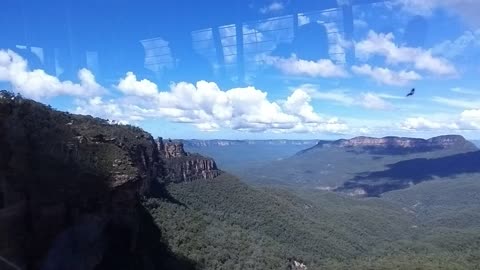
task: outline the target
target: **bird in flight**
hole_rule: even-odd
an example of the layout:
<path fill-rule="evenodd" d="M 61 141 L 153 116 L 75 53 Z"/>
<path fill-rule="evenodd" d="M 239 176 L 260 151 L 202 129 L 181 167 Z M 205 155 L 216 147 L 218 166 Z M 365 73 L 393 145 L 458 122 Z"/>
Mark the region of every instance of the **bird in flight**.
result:
<path fill-rule="evenodd" d="M 415 93 L 415 88 L 413 88 L 406 96 L 406 97 L 413 96 Z"/>

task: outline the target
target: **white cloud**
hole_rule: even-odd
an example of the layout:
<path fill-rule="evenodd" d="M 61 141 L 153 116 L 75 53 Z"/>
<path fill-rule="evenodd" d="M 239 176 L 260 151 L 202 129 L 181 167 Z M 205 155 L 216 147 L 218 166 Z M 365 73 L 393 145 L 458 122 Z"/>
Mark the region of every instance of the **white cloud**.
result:
<path fill-rule="evenodd" d="M 311 100 L 311 96 L 301 89 L 298 89 L 293 92 L 291 96 L 288 97 L 286 101 L 283 105 L 286 112 L 294 115 L 299 117 L 307 123 L 314 123 L 322 121 L 321 117 L 315 113 L 313 108 L 310 104 Z"/>
<path fill-rule="evenodd" d="M 309 23 L 310 23 L 310 17 L 309 17 L 306 15 L 302 13 L 299 13 L 298 16 L 298 25 L 299 27 L 303 25 L 305 25 Z"/>
<path fill-rule="evenodd" d="M 449 58 L 453 58 L 458 57 L 476 50 L 476 49 L 480 48 L 480 28 L 475 31 L 468 31 L 464 32 L 461 36 L 456 39 L 452 41 L 451 40 L 447 40 L 439 44 L 432 48 L 432 54 L 442 55 Z"/>
<path fill-rule="evenodd" d="M 399 64 L 412 64 L 416 69 L 429 72 L 436 75 L 449 75 L 449 76 L 457 74 L 455 67 L 447 60 L 443 58 L 433 56 L 431 51 L 418 48 L 405 47 L 397 46 L 393 41 L 395 36 L 391 33 L 387 34 L 378 34 L 374 31 L 370 31 L 366 39 L 355 44 L 356 53 L 360 58 L 365 60 L 373 56 L 377 55 L 385 57 L 388 64 L 398 65 Z"/>
<path fill-rule="evenodd" d="M 468 127 L 472 129 L 479 129 L 480 131 L 480 109 L 476 109 L 472 110 L 465 110 L 465 111 L 461 113 L 460 120 L 463 125 L 468 128 Z"/>
<path fill-rule="evenodd" d="M 84 114 L 93 115 L 97 117 L 114 120 L 120 122 L 118 123 L 127 124 L 133 122 L 144 120 L 144 117 L 134 113 L 132 110 L 127 111 L 126 106 L 117 100 L 113 99 L 106 101 L 104 101 L 102 97 L 98 96 L 84 100 L 76 100 L 77 106 L 72 112 L 79 114 Z"/>
<path fill-rule="evenodd" d="M 480 109 L 473 109 L 471 110 L 464 110 L 460 115 L 452 116 L 448 118 L 442 119 L 429 120 L 424 117 L 416 117 L 408 118 L 401 124 L 401 128 L 407 130 L 434 130 L 457 131 L 480 130 Z"/>
<path fill-rule="evenodd" d="M 404 96 L 393 95 L 389 94 L 382 93 L 378 94 L 376 94 L 380 97 L 386 99 L 396 99 L 396 100 L 400 99 L 404 99 L 406 97 Z"/>
<path fill-rule="evenodd" d="M 457 99 L 441 97 L 433 97 L 433 101 L 438 103 L 452 107 L 460 108 L 465 109 L 476 109 L 480 108 L 480 101 L 478 98 L 477 100 L 473 99 L 466 100 L 464 99 Z"/>
<path fill-rule="evenodd" d="M 58 78 L 48 74 L 43 70 L 39 69 L 33 70 L 29 70 L 27 61 L 11 50 L 0 50 L 0 81 L 4 81 L 10 83 L 14 91 L 16 91 L 30 98 L 38 99 L 46 97 L 51 97 L 60 95 L 81 96 L 89 96 L 101 94 L 104 90 L 95 80 L 94 76 L 88 69 L 79 69 L 78 76 L 80 83 L 74 83 L 70 81 L 60 81 Z"/>
<path fill-rule="evenodd" d="M 269 64 L 275 67 L 281 71 L 285 74 L 290 75 L 297 75 L 313 77 L 323 77 L 327 78 L 338 77 L 347 77 L 348 75 L 347 71 L 345 70 L 343 66 L 334 64 L 331 60 L 327 59 L 322 59 L 315 61 L 311 61 L 299 59 L 296 55 L 293 55 L 289 58 L 285 58 L 268 56 L 263 58 L 266 64 Z"/>
<path fill-rule="evenodd" d="M 347 106 L 360 106 L 367 109 L 380 110 L 391 109 L 393 106 L 389 102 L 385 101 L 381 94 L 372 93 L 372 92 L 361 93 L 358 95 L 349 94 L 347 91 L 336 90 L 332 91 L 320 91 L 316 89 L 310 85 L 303 85 L 297 89 L 306 93 L 314 99 L 332 101 L 339 104 Z"/>
<path fill-rule="evenodd" d="M 366 108 L 371 109 L 383 110 L 391 108 L 391 105 L 379 96 L 373 93 L 366 93 L 362 95 L 361 102 L 362 106 Z"/>
<path fill-rule="evenodd" d="M 12 84 L 14 89 L 31 98 L 39 98 L 60 95 L 69 95 L 78 96 L 74 112 L 82 114 L 89 114 L 118 121 L 124 123 L 139 121 L 149 118 L 165 118 L 173 122 L 190 123 L 202 130 L 209 131 L 225 128 L 254 132 L 321 132 L 336 133 L 346 131 L 348 127 L 336 118 L 319 116 L 310 104 L 311 98 L 306 92 L 296 91 L 282 104 L 268 100 L 267 93 L 252 87 L 236 88 L 223 91 L 213 82 L 198 81 L 195 85 L 184 82 L 170 85 L 170 91 L 160 91 L 155 83 L 148 80 L 139 80 L 133 72 L 127 72 L 115 87 L 124 95 L 113 99 L 105 100 L 101 95 L 105 93 L 103 88 L 96 82 L 93 74 L 85 68 L 79 71 L 79 85 L 69 81 L 61 81 L 41 70 L 30 71 L 26 62 L 23 58 L 11 51 L 0 50 L 0 81 L 6 81 Z"/>
<path fill-rule="evenodd" d="M 469 89 L 460 87 L 454 87 L 456 88 L 452 88 L 451 91 L 462 94 L 473 95 L 480 95 L 480 90 Z"/>
<path fill-rule="evenodd" d="M 131 72 L 127 72 L 125 78 L 122 78 L 117 86 L 117 90 L 118 89 L 125 94 L 146 97 L 150 97 L 155 96 L 158 92 L 157 85 L 145 79 L 138 81 L 136 76 Z"/>
<path fill-rule="evenodd" d="M 444 129 L 458 129 L 458 128 L 457 124 L 453 123 L 447 123 L 436 121 L 429 120 L 423 117 L 411 117 L 413 118 L 408 118 L 401 124 L 401 128 L 408 130 L 423 130 Z"/>
<path fill-rule="evenodd" d="M 347 105 L 352 105 L 355 103 L 355 99 L 347 94 L 346 92 L 342 91 L 316 91 L 316 90 L 311 92 L 312 97 L 316 99 L 332 101 L 342 104 Z"/>
<path fill-rule="evenodd" d="M 403 86 L 413 81 L 419 80 L 422 78 L 419 74 L 414 71 L 407 71 L 403 70 L 399 72 L 393 71 L 387 68 L 372 67 L 367 64 L 360 66 L 352 66 L 352 71 L 357 74 L 364 75 L 370 77 L 379 83 L 388 85 L 399 86 Z"/>
<path fill-rule="evenodd" d="M 354 23 L 355 28 L 366 28 L 368 27 L 368 23 L 364 20 L 360 19 L 354 19 L 353 23 Z"/>
<path fill-rule="evenodd" d="M 272 13 L 276 13 L 281 11 L 285 8 L 283 3 L 279 2 L 273 2 L 273 3 L 260 9 L 260 13 L 265 14 Z"/>
<path fill-rule="evenodd" d="M 427 16 L 432 14 L 436 9 L 441 8 L 446 10 L 446 11 L 459 16 L 465 20 L 465 21 L 474 25 L 480 25 L 480 19 L 478 15 L 478 10 L 480 10 L 480 1 L 474 0 L 396 0 L 395 3 L 402 6 L 403 10 L 404 10 L 412 14 L 423 15 Z"/>
<path fill-rule="evenodd" d="M 321 132 L 336 133 L 344 131 L 348 128 L 344 123 L 335 118 L 323 117 L 316 113 L 310 103 L 311 98 L 306 92 L 299 90 L 294 92 L 282 103 L 268 101 L 267 93 L 253 87 L 235 88 L 223 91 L 214 82 L 199 81 L 195 85 L 184 82 L 170 85 L 170 91 L 158 91 L 155 84 L 146 80 L 139 81 L 132 72 L 125 75 L 116 87 L 128 95 L 116 100 L 105 102 L 98 98 L 92 99 L 79 105 L 76 111 L 85 114 L 90 113 L 118 120 L 135 121 L 131 118 L 165 118 L 173 122 L 190 123 L 202 130 L 207 131 L 217 130 L 223 128 L 253 132 Z"/>

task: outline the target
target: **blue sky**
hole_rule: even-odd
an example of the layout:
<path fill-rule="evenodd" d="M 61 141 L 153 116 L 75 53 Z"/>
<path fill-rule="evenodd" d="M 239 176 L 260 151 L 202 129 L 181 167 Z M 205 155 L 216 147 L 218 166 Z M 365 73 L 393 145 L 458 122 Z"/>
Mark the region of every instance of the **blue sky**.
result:
<path fill-rule="evenodd" d="M 106 1 L 100 3 L 41 5 L 34 1 L 26 1 L 23 6 L 12 2 L 0 22 L 5 34 L 0 43 L 0 87 L 18 92 L 25 96 L 51 105 L 59 110 L 91 115 L 140 126 L 156 136 L 179 138 L 269 139 L 274 138 L 301 139 L 329 139 L 362 135 L 428 137 L 444 134 L 460 134 L 473 139 L 480 139 L 480 21 L 474 10 L 480 10 L 480 2 L 469 0 L 396 0 L 357 5 L 355 0 L 322 1 L 293 1 L 289 0 L 233 1 L 230 6 L 216 1 L 176 1 L 157 3 L 145 1 L 126 1 L 122 4 Z M 414 87 L 418 90 L 414 96 L 406 99 L 405 95 Z"/>

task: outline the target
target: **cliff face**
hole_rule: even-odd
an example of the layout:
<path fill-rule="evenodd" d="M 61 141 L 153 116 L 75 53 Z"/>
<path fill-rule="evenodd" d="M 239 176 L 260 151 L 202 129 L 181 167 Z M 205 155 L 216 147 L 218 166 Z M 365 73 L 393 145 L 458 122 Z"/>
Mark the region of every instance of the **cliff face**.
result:
<path fill-rule="evenodd" d="M 149 134 L 138 128 L 129 126 L 111 125 L 104 120 L 54 111 L 41 104 L 11 95 L 3 90 L 0 95 L 0 254 L 5 261 L 0 262 L 0 270 L 4 263 L 23 269 L 113 269 L 117 263 L 124 269 L 142 268 L 145 263 L 154 266 L 175 261 L 171 254 L 158 243 L 146 243 L 145 231 L 154 230 L 141 207 L 140 197 L 150 194 L 152 184 L 165 176 L 165 169 L 159 155 L 157 144 Z M 158 257 L 166 260 L 161 262 L 148 255 L 154 246 Z"/>
<path fill-rule="evenodd" d="M 179 182 L 192 181 L 200 179 L 211 179 L 217 176 L 221 173 L 213 159 L 196 154 L 187 153 L 184 149 L 182 141 L 170 141 L 172 140 L 164 141 L 161 137 L 157 141 L 158 148 L 160 156 L 164 161 L 167 169 L 167 181 L 172 182 Z"/>
<path fill-rule="evenodd" d="M 312 148 L 337 147 L 351 149 L 359 149 L 368 151 L 379 154 L 397 154 L 419 152 L 438 150 L 446 149 L 467 150 L 473 151 L 477 149 L 475 145 L 459 135 L 445 135 L 428 139 L 428 140 L 416 138 L 390 137 L 379 138 L 365 137 L 356 137 L 348 140 L 344 139 L 335 141 L 322 141 Z"/>
<path fill-rule="evenodd" d="M 169 140 L 165 142 L 164 142 L 162 138 L 158 138 L 157 142 L 158 146 L 159 154 L 166 159 L 170 159 L 171 158 L 187 156 L 188 155 L 185 151 L 183 147 L 183 143 L 180 141 L 175 141 Z"/>

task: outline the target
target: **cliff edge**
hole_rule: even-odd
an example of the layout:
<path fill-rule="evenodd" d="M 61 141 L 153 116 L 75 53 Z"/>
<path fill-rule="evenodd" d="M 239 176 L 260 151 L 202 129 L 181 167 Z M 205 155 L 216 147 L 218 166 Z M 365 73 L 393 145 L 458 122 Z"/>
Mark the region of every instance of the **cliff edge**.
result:
<path fill-rule="evenodd" d="M 160 240 L 160 232 L 141 203 L 142 197 L 149 196 L 153 186 L 164 181 L 167 171 L 158 150 L 157 144 L 151 135 L 137 127 L 122 125 L 112 125 L 102 119 L 59 112 L 39 103 L 16 96 L 6 91 L 0 91 L 0 241 L 0 269 L 147 269 L 189 269 L 193 267 L 191 263 L 174 255 Z"/>

